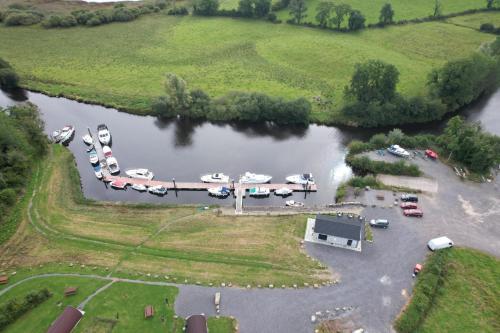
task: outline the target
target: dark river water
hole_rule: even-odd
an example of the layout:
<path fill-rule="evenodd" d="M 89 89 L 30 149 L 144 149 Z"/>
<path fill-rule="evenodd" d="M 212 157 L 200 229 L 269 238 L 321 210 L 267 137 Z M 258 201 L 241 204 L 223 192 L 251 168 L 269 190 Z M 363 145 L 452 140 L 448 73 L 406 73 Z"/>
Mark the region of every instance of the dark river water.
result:
<path fill-rule="evenodd" d="M 222 172 L 235 178 L 247 171 L 273 175 L 273 183 L 283 183 L 287 175 L 306 172 L 312 172 L 318 186 L 318 193 L 294 193 L 290 199 L 303 202 L 307 205 L 333 203 L 337 185 L 351 176 L 351 170 L 344 162 L 347 143 L 353 139 L 366 139 L 379 130 L 347 129 L 317 125 L 311 125 L 307 127 L 279 127 L 268 125 L 215 124 L 207 122 L 197 123 L 183 120 L 161 121 L 153 117 L 132 115 L 108 108 L 80 103 L 63 98 L 49 97 L 39 93 L 23 92 L 8 94 L 0 91 L 0 106 L 6 107 L 27 99 L 39 107 L 48 133 L 69 124 L 76 126 L 76 136 L 69 146 L 75 157 L 80 173 L 85 196 L 94 199 L 120 201 L 213 204 L 231 205 L 234 198 L 220 199 L 213 198 L 203 191 L 170 191 L 164 198 L 132 190 L 118 191 L 108 188 L 95 177 L 86 152 L 87 146 L 80 140 L 89 126 L 94 132 L 98 124 L 103 123 L 108 125 L 113 138 L 112 149 L 122 171 L 131 168 L 147 168 L 155 172 L 155 179 L 194 182 L 204 173 Z M 482 122 L 485 129 L 500 136 L 500 90 L 491 96 L 477 103 L 462 113 L 469 120 Z M 267 198 L 258 199 L 246 197 L 244 205 L 284 205 L 284 199 L 272 195 Z M 441 130 L 445 121 L 403 129 L 406 133 L 435 132 Z"/>

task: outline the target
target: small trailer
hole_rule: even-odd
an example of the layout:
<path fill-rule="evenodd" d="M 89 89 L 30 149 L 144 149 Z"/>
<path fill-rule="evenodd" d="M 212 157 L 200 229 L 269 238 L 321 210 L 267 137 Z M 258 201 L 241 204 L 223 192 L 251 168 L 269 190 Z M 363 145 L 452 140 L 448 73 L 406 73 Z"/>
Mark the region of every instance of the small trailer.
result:
<path fill-rule="evenodd" d="M 220 313 L 220 306 L 221 296 L 220 292 L 216 292 L 214 298 L 214 302 L 217 314 L 218 313 Z"/>

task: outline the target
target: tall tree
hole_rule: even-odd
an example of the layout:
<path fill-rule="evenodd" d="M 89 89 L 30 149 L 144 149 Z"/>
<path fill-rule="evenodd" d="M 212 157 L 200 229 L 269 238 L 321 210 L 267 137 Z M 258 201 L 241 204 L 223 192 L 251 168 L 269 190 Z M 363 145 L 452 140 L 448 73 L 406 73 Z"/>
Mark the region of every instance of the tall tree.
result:
<path fill-rule="evenodd" d="M 258 17 L 264 17 L 269 14 L 271 7 L 271 0 L 256 0 L 254 1 L 255 11 L 255 16 Z"/>
<path fill-rule="evenodd" d="M 316 9 L 316 19 L 321 27 L 327 27 L 329 23 L 331 16 L 332 10 L 334 6 L 334 3 L 329 1 L 321 1 L 318 5 Z"/>
<path fill-rule="evenodd" d="M 383 24 L 388 24 L 393 23 L 394 11 L 390 3 L 387 3 L 382 7 L 379 18 L 379 22 Z"/>
<path fill-rule="evenodd" d="M 190 107 L 191 102 L 191 98 L 189 90 L 187 87 L 187 84 L 183 79 L 172 73 L 167 73 L 166 77 L 165 86 L 165 91 L 170 105 L 174 110 L 181 111 L 185 110 Z"/>
<path fill-rule="evenodd" d="M 290 15 L 292 15 L 294 22 L 298 23 L 299 25 L 306 16 L 307 18 L 307 8 L 305 2 L 305 0 L 291 0 L 289 6 L 290 11 Z"/>
<path fill-rule="evenodd" d="M 349 15 L 348 26 L 349 30 L 353 31 L 357 30 L 362 29 L 365 27 L 365 18 L 363 14 L 358 10 L 352 10 Z"/>
<path fill-rule="evenodd" d="M 239 0 L 238 8 L 238 12 L 244 17 L 252 17 L 254 14 L 254 4 L 253 0 Z"/>
<path fill-rule="evenodd" d="M 396 95 L 396 86 L 399 80 L 399 73 L 395 66 L 378 60 L 370 60 L 364 63 L 356 65 L 355 71 L 352 77 L 350 85 L 345 88 L 345 94 L 347 98 L 352 97 L 361 102 L 367 103 L 376 102 L 384 103 L 393 99 Z"/>
<path fill-rule="evenodd" d="M 337 29 L 340 29 L 341 25 L 344 21 L 345 17 L 350 13 L 352 9 L 350 5 L 342 3 L 341 4 L 335 5 L 333 7 L 333 11 L 335 15 L 331 19 L 331 23 L 337 27 Z"/>
<path fill-rule="evenodd" d="M 434 17 L 440 17 L 442 14 L 442 7 L 441 0 L 435 0 L 433 14 Z"/>

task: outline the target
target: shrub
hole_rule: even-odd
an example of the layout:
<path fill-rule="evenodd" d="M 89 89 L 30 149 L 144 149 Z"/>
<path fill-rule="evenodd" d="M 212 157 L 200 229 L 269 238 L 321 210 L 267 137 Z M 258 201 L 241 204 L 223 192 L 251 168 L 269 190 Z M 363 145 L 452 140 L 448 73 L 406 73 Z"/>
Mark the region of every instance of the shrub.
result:
<path fill-rule="evenodd" d="M 369 186 L 373 188 L 377 188 L 380 187 L 380 183 L 376 180 L 376 178 L 370 175 L 369 175 L 362 177 L 356 176 L 350 179 L 348 183 L 350 186 L 358 188 L 364 188 L 367 186 Z"/>
<path fill-rule="evenodd" d="M 182 6 L 183 7 L 176 7 L 169 10 L 167 14 L 170 15 L 180 15 L 178 16 L 188 15 L 189 13 L 188 9 L 186 7 Z"/>
<path fill-rule="evenodd" d="M 495 31 L 495 26 L 491 23 L 484 23 L 480 25 L 480 31 L 486 32 L 490 33 Z"/>
<path fill-rule="evenodd" d="M 31 11 L 30 12 L 14 11 L 8 13 L 4 20 L 5 26 L 24 26 L 31 25 L 39 23 L 43 19 L 43 15 L 39 13 Z"/>
<path fill-rule="evenodd" d="M 267 15 L 267 20 L 271 22 L 276 23 L 277 21 L 277 17 L 275 13 L 272 12 Z"/>
<path fill-rule="evenodd" d="M 26 295 L 22 303 L 20 303 L 15 298 L 5 303 L 0 309 L 0 330 L 2 330 L 26 313 L 39 305 L 53 295 L 47 289 L 43 289 L 37 292 L 32 292 Z"/>
<path fill-rule="evenodd" d="M 89 26 L 97 26 L 102 24 L 100 19 L 98 17 L 94 16 L 93 16 L 88 20 L 86 21 L 86 25 Z"/>
<path fill-rule="evenodd" d="M 167 7 L 167 1 L 165 0 L 156 0 L 155 2 L 155 6 L 163 10 L 164 9 Z"/>
<path fill-rule="evenodd" d="M 112 14 L 112 21 L 119 22 L 125 22 L 134 20 L 137 16 L 134 13 L 134 12 L 124 7 L 121 7 L 113 9 Z"/>
<path fill-rule="evenodd" d="M 67 27 L 72 27 L 77 25 L 78 24 L 77 20 L 74 16 L 70 15 L 71 16 L 60 17 L 56 15 L 55 16 L 51 16 L 47 19 L 42 22 L 42 25 L 46 28 Z"/>
<path fill-rule="evenodd" d="M 0 68 L 0 88 L 5 89 L 7 90 L 12 89 L 17 87 L 19 82 L 19 78 L 15 71 L 11 68 Z"/>
<path fill-rule="evenodd" d="M 219 6 L 219 1 L 217 0 L 195 0 L 194 4 L 193 5 L 193 13 L 194 15 L 207 16 L 213 16 L 217 14 Z"/>
<path fill-rule="evenodd" d="M 16 201 L 16 193 L 13 189 L 9 188 L 8 188 L 0 191 L 0 203 L 1 203 L 6 206 L 12 206 Z"/>
<path fill-rule="evenodd" d="M 412 176 L 416 177 L 421 175 L 421 172 L 417 165 L 409 164 L 402 160 L 394 163 L 389 163 L 382 161 L 374 161 L 366 156 L 357 156 L 349 155 L 346 159 L 347 164 L 351 166 L 356 173 L 365 174 L 369 173 L 378 174 L 386 174 L 397 175 Z"/>

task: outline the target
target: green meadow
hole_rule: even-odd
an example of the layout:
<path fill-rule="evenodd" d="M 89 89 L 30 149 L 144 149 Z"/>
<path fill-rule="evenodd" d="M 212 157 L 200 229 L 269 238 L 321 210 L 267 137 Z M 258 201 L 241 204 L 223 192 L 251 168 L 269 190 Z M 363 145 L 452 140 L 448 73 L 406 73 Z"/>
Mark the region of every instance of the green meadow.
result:
<path fill-rule="evenodd" d="M 174 303 L 179 290 L 175 287 L 147 285 L 123 282 L 115 282 L 90 300 L 84 308 L 85 315 L 75 329 L 74 333 L 123 332 L 158 332 L 179 333 L 183 332 L 184 318 L 175 318 Z M 46 332 L 50 325 L 68 305 L 76 307 L 90 295 L 110 282 L 104 280 L 86 277 L 66 277 L 53 277 L 39 278 L 24 282 L 1 297 L 0 305 L 14 298 L 19 300 L 32 291 L 38 291 L 46 287 L 52 293 L 52 297 L 27 313 L 6 328 L 3 332 L 10 333 L 39 333 Z M 223 333 L 235 333 L 235 321 L 227 317 L 207 319 L 210 332 Z M 143 311 L 146 305 L 152 305 L 155 310 L 154 318 L 144 319 Z M 64 297 L 64 289 L 71 286 L 79 288 L 76 295 Z M 164 300 L 168 298 L 168 305 Z"/>
<path fill-rule="evenodd" d="M 390 3 L 395 13 L 394 20 L 410 19 L 427 17 L 433 14 L 435 2 L 435 0 L 414 0 L 410 1 L 406 0 L 341 0 L 337 1 L 331 1 L 337 4 L 342 3 L 349 4 L 354 9 L 360 10 L 366 18 L 366 23 L 378 23 L 380 11 L 384 4 Z M 457 13 L 470 9 L 478 9 L 486 7 L 486 0 L 441 0 L 442 14 Z M 320 2 L 326 0 L 306 0 L 307 8 L 308 9 L 305 21 L 310 22 L 316 22 L 316 8 Z M 278 17 L 285 21 L 290 18 L 289 9 L 279 11 Z"/>
<path fill-rule="evenodd" d="M 8 28 L 0 26 L 0 56 L 10 62 L 21 75 L 23 86 L 48 93 L 109 105 L 138 113 L 148 113 L 152 99 L 162 93 L 165 72 L 173 72 L 184 78 L 192 88 L 201 88 L 213 96 L 219 96 L 235 90 L 264 92 L 271 95 L 289 98 L 320 96 L 332 100 L 334 109 L 338 110 L 342 103 L 343 88 L 349 81 L 356 64 L 371 59 L 380 59 L 395 65 L 401 73 L 398 90 L 405 95 L 425 94 L 428 72 L 451 59 L 464 57 L 496 37 L 453 24 L 436 22 L 368 30 L 351 34 L 337 33 L 309 28 L 251 20 L 224 18 L 173 17 L 164 15 L 151 15 L 126 24 L 111 24 L 94 28 L 80 27 L 48 30 L 37 26 Z M 314 107 L 313 120 L 329 121 L 330 115 Z M 491 17 L 498 17 L 496 13 L 490 13 Z"/>

